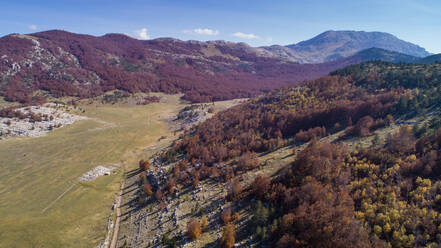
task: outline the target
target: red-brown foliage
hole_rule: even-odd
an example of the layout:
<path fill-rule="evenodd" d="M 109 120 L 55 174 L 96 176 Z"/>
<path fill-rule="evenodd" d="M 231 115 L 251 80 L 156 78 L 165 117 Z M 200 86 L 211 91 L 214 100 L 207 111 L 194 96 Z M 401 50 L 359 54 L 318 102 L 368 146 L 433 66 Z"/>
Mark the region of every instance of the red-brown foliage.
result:
<path fill-rule="evenodd" d="M 197 188 L 200 182 L 200 174 L 199 172 L 195 172 L 193 179 L 193 183 L 192 184 L 194 188 Z"/>
<path fill-rule="evenodd" d="M 306 131 L 300 130 L 295 136 L 295 141 L 298 142 L 307 142 L 314 138 L 314 137 L 318 138 L 322 137 L 326 135 L 326 128 L 324 127 L 313 127 L 315 128 L 311 128 Z"/>
<path fill-rule="evenodd" d="M 245 153 L 238 159 L 237 166 L 238 170 L 242 171 L 246 171 L 251 170 L 255 168 L 259 165 L 256 154 L 254 153 Z"/>
<path fill-rule="evenodd" d="M 150 167 L 151 165 L 149 161 L 148 160 L 144 161 L 146 160 L 140 160 L 139 163 L 139 167 L 141 171 L 147 171 Z"/>
<path fill-rule="evenodd" d="M 221 245 L 222 248 L 231 248 L 233 247 L 235 243 L 235 239 L 236 233 L 235 228 L 233 224 L 227 224 L 224 228 L 224 230 L 220 241 Z"/>
<path fill-rule="evenodd" d="M 323 137 L 329 132 L 337 132 L 344 128 L 341 123 L 356 122 L 362 134 L 366 134 L 367 127 L 374 129 L 387 123 L 382 119 L 389 113 L 393 113 L 398 100 L 397 96 L 407 91 L 396 89 L 388 91 L 363 91 L 351 78 L 336 76 L 329 76 L 302 84 L 300 87 L 282 89 L 255 99 L 217 114 L 212 118 L 185 133 L 182 140 L 176 142 L 170 152 L 185 155 L 185 159 L 193 165 L 202 164 L 202 168 L 215 165 L 220 162 L 235 158 L 238 162 L 236 167 L 226 166 L 221 169 L 220 173 L 226 182 L 232 179 L 237 172 L 250 170 L 257 166 L 253 153 L 258 152 L 271 151 L 286 145 L 287 140 L 291 138 L 298 142 L 306 142 L 315 137 Z M 377 120 L 372 123 L 368 114 Z"/>
<path fill-rule="evenodd" d="M 192 219 L 188 222 L 187 227 L 187 235 L 193 240 L 195 240 L 199 238 L 201 234 L 202 230 L 200 223 L 195 219 Z"/>
<path fill-rule="evenodd" d="M 37 37 L 41 48 L 45 49 L 41 56 L 55 57 L 61 66 L 52 67 L 50 74 L 42 62 L 44 58 L 34 63 L 32 67 L 26 67 L 25 60 L 30 59 L 29 55 L 34 43 L 30 40 L 11 35 L 0 39 L 0 54 L 8 55 L 8 62 L 4 61 L 0 64 L 0 71 L 4 72 L 12 68 L 12 62 L 18 62 L 21 66 L 22 70 L 8 79 L 1 93 L 8 101 L 32 102 L 31 93 L 39 89 L 48 91 L 55 96 L 64 96 L 93 97 L 108 91 L 118 89 L 132 93 L 149 91 L 171 93 L 184 92 L 184 99 L 194 102 L 204 102 L 254 96 L 284 86 L 295 84 L 303 81 L 325 75 L 331 71 L 361 61 L 347 59 L 315 65 L 286 63 L 280 59 L 261 57 L 242 44 L 187 42 L 170 39 L 160 39 L 145 41 L 137 40 L 121 34 L 109 34 L 99 37 L 71 33 L 57 30 L 31 34 Z M 205 56 L 203 50 L 210 46 L 235 59 L 218 56 Z M 153 101 L 157 99 L 146 99 L 145 103 Z M 31 80 L 29 84 L 24 84 L 25 79 Z"/>
<path fill-rule="evenodd" d="M 243 188 L 239 180 L 237 179 L 236 179 L 231 183 L 228 194 L 228 198 L 231 200 L 236 201 L 240 199 Z"/>
<path fill-rule="evenodd" d="M 409 126 L 405 125 L 401 127 L 397 133 L 393 134 L 391 138 L 387 141 L 387 145 L 390 151 L 397 153 L 404 153 L 402 154 L 408 153 L 414 151 L 415 147 L 415 141 L 416 141 L 411 128 Z"/>
<path fill-rule="evenodd" d="M 159 188 L 155 193 L 155 199 L 159 201 L 162 201 L 163 200 L 164 196 L 161 190 Z"/>
<path fill-rule="evenodd" d="M 251 189 L 254 196 L 259 199 L 264 199 L 265 195 L 268 194 L 271 187 L 270 182 L 271 184 L 271 181 L 269 177 L 263 176 L 259 174 L 255 179 L 251 186 Z"/>
<path fill-rule="evenodd" d="M 153 194 L 152 188 L 150 184 L 150 182 L 149 184 L 148 182 L 144 184 L 143 189 L 143 190 L 145 194 L 150 196 L 151 195 Z"/>
<path fill-rule="evenodd" d="M 232 214 L 231 208 L 228 208 L 224 209 L 221 213 L 221 219 L 224 224 L 228 224 L 231 220 Z"/>
<path fill-rule="evenodd" d="M 172 178 L 170 178 L 165 185 L 166 188 L 169 194 L 173 194 L 174 193 L 176 184 L 174 179 Z"/>
<path fill-rule="evenodd" d="M 280 195 L 274 194 L 272 200 L 276 206 L 281 203 L 285 212 L 279 227 L 279 231 L 273 234 L 277 239 L 277 247 L 295 247 L 299 244 L 304 244 L 308 247 L 348 247 L 348 243 L 352 247 L 369 247 L 370 242 L 366 232 L 355 219 L 353 208 L 354 204 L 345 187 L 350 181 L 350 171 L 343 166 L 347 153 L 344 148 L 326 143 L 320 143 L 313 141 L 305 150 L 301 152 L 289 171 L 280 178 L 283 185 L 292 185 L 282 191 Z"/>

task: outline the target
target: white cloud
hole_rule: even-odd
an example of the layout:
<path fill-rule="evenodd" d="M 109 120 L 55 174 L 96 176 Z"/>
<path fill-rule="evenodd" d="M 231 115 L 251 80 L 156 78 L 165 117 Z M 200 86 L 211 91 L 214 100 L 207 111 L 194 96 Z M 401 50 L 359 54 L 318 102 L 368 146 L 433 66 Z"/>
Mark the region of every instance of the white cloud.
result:
<path fill-rule="evenodd" d="M 137 30 L 135 31 L 136 37 L 140 39 L 145 40 L 150 39 L 150 36 L 147 31 L 147 28 L 143 28 L 139 30 Z"/>
<path fill-rule="evenodd" d="M 29 25 L 28 28 L 33 31 L 37 30 L 38 28 L 38 26 L 33 24 L 31 25 Z"/>
<path fill-rule="evenodd" d="M 237 33 L 232 34 L 233 36 L 244 39 L 260 39 L 260 37 L 256 35 L 251 33 L 249 34 L 244 33 L 240 32 L 235 32 Z"/>
<path fill-rule="evenodd" d="M 190 30 L 184 30 L 183 32 L 187 34 L 207 35 L 209 35 L 214 36 L 219 35 L 220 32 L 217 30 L 210 29 L 206 28 L 205 29 L 201 28 L 196 28 L 198 29 Z"/>

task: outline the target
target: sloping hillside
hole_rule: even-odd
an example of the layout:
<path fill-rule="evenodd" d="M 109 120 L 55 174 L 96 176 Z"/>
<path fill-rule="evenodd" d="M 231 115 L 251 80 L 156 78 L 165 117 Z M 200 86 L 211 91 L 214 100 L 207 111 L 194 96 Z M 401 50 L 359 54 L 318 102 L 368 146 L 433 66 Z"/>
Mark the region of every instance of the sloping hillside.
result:
<path fill-rule="evenodd" d="M 142 171 L 137 203 L 158 210 L 158 216 L 167 216 L 168 203 L 179 209 L 185 208 L 185 215 L 172 216 L 182 224 L 178 233 L 171 226 L 166 239 L 157 238 L 152 246 L 165 241 L 195 247 L 220 244 L 232 248 L 232 244 L 252 246 L 266 245 L 274 247 L 424 247 L 436 244 L 440 226 L 438 202 L 439 182 L 438 173 L 439 135 L 436 131 L 440 126 L 441 68 L 439 64 L 429 65 L 397 64 L 381 62 L 370 62 L 345 68 L 325 77 L 304 83 L 296 87 L 283 88 L 219 113 L 186 133 L 159 157 L 154 157 L 153 164 L 165 173 L 153 185 L 149 178 L 159 169 Z M 205 226 L 194 236 L 195 220 Z M 146 184 L 150 190 L 151 196 L 143 190 Z M 190 197 L 199 204 L 193 204 Z"/>
<path fill-rule="evenodd" d="M 437 54 L 433 55 L 423 58 L 418 61 L 418 63 L 426 64 L 441 63 L 441 54 Z"/>
<path fill-rule="evenodd" d="M 0 38 L 0 93 L 9 101 L 19 101 L 23 103 L 40 102 L 48 94 L 56 97 L 69 96 L 84 98 L 100 95 L 104 92 L 117 89 L 129 92 L 147 92 L 184 93 L 184 99 L 194 102 L 202 102 L 255 96 L 281 87 L 293 85 L 328 74 L 331 71 L 350 65 L 373 59 L 395 62 L 399 61 L 410 62 L 415 60 L 410 56 L 378 49 L 371 49 L 349 57 L 320 64 L 299 64 L 294 62 L 292 50 L 285 48 L 286 54 L 281 56 L 275 51 L 259 48 L 254 48 L 244 43 L 235 43 L 220 41 L 199 42 L 195 41 L 182 41 L 170 38 L 142 41 L 120 34 L 109 34 L 98 37 L 55 30 L 26 35 L 13 34 Z"/>
<path fill-rule="evenodd" d="M 89 97 L 99 95 L 106 91 L 117 89 L 133 92 L 161 91 L 167 93 L 184 92 L 184 99 L 196 102 L 248 97 L 288 85 L 293 85 L 307 79 L 316 78 L 345 65 L 334 63 L 315 65 L 301 65 L 274 58 L 265 50 L 251 47 L 243 43 L 233 43 L 221 41 L 203 42 L 192 41 L 184 42 L 179 40 L 167 38 L 145 41 L 137 40 L 121 34 L 110 34 L 99 37 L 77 34 L 57 30 L 25 35 L 12 34 L 0 39 L 0 85 L 2 94 L 9 101 L 30 102 L 36 90 L 43 90 L 55 96 L 66 96 Z"/>
<path fill-rule="evenodd" d="M 399 62 L 414 63 L 418 63 L 420 62 L 420 58 L 408 55 L 401 53 L 391 51 L 379 48 L 370 48 L 360 52 L 353 56 L 357 56 L 360 57 L 362 61 L 371 61 L 380 60 L 380 61 L 397 63 Z"/>

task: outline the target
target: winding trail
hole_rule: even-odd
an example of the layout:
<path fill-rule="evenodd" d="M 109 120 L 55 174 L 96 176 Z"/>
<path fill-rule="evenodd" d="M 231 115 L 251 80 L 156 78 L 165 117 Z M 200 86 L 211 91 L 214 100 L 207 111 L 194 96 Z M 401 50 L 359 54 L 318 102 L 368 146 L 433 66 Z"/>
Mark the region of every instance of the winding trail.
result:
<path fill-rule="evenodd" d="M 115 224 L 114 226 L 112 239 L 110 244 L 110 248 L 116 248 L 118 236 L 120 220 L 121 212 L 120 208 L 121 202 L 121 198 L 122 196 L 125 183 L 125 175 L 124 177 L 121 186 L 119 194 L 117 198 L 116 207 L 116 217 Z"/>

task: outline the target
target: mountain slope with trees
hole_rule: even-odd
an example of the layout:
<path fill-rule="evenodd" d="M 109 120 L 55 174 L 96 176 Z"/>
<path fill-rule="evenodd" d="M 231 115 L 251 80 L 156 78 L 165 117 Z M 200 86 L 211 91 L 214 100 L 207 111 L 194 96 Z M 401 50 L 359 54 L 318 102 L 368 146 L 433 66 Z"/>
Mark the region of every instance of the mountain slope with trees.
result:
<path fill-rule="evenodd" d="M 328 74 L 331 71 L 368 60 L 382 60 L 394 62 L 414 62 L 413 57 L 379 49 L 370 49 L 346 58 L 318 64 L 298 64 L 288 57 L 284 57 L 262 48 L 254 48 L 244 43 L 234 43 L 222 41 L 201 42 L 197 41 L 184 41 L 168 38 L 142 41 L 120 34 L 109 34 L 98 37 L 53 30 L 27 35 L 13 34 L 0 38 L 0 93 L 7 101 L 18 101 L 23 103 L 40 102 L 49 94 L 56 97 L 71 96 L 82 98 L 98 96 L 104 92 L 119 89 L 130 93 L 147 92 L 184 93 L 183 99 L 193 102 L 203 102 L 256 96 L 278 88 L 293 85 Z"/>
<path fill-rule="evenodd" d="M 440 138 L 441 64 L 425 65 L 379 62 L 369 62 L 347 67 L 322 78 L 306 82 L 295 87 L 284 88 L 250 100 L 245 103 L 219 113 L 212 118 L 188 131 L 167 151 L 160 156 L 162 162 L 171 166 L 166 185 L 180 185 L 179 188 L 195 188 L 203 182 L 224 182 L 229 191 L 224 200 L 230 201 L 230 208 L 248 217 L 241 222 L 236 236 L 247 237 L 252 234 L 254 242 L 276 247 L 436 247 L 441 236 L 441 211 L 439 207 L 439 172 Z M 264 175 L 255 176 L 252 182 L 246 179 L 267 167 L 285 160 L 286 156 L 294 156 L 293 161 L 283 166 L 274 176 Z M 291 155 L 278 156 L 278 150 L 288 148 L 293 150 Z M 274 153 L 272 160 L 260 163 L 260 158 Z M 235 225 L 233 221 L 224 221 L 225 225 Z M 353 143 L 366 144 L 361 146 L 348 146 Z"/>
<path fill-rule="evenodd" d="M 168 38 L 143 41 L 119 34 L 110 34 L 98 37 L 55 30 L 27 35 L 11 34 L 0 39 L 0 93 L 10 101 L 31 102 L 37 90 L 43 90 L 54 96 L 92 97 L 114 89 L 124 90 L 128 92 L 149 91 L 171 93 L 184 92 L 184 99 L 194 102 L 204 102 L 254 96 L 284 86 L 293 85 L 302 81 L 324 75 L 331 71 L 346 65 L 339 63 L 331 63 L 315 65 L 301 65 L 275 58 L 263 50 L 251 47 L 243 43 L 233 43 L 221 41 L 206 42 L 190 41 L 186 42 Z"/>

